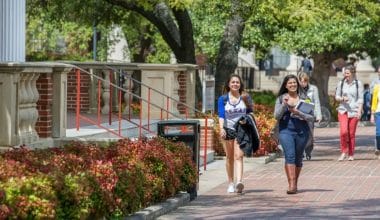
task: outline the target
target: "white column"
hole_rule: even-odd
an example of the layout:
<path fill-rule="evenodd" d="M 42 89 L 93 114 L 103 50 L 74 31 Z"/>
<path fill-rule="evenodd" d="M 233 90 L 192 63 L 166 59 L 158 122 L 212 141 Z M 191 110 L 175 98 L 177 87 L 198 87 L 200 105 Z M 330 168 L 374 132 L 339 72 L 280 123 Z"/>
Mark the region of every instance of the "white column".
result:
<path fill-rule="evenodd" d="M 131 62 L 130 57 L 130 52 L 128 48 L 128 43 L 120 26 L 115 26 L 111 32 L 109 34 L 108 48 L 107 55 L 108 53 L 107 60 L 110 62 Z"/>
<path fill-rule="evenodd" d="M 25 32 L 26 28 L 25 19 L 25 14 L 26 0 L 1 0 L 0 3 L 0 62 L 25 62 Z"/>
<path fill-rule="evenodd" d="M 293 54 L 290 54 L 290 63 L 288 67 L 286 67 L 286 70 L 289 72 L 297 72 L 301 65 L 302 59 L 302 58 Z"/>

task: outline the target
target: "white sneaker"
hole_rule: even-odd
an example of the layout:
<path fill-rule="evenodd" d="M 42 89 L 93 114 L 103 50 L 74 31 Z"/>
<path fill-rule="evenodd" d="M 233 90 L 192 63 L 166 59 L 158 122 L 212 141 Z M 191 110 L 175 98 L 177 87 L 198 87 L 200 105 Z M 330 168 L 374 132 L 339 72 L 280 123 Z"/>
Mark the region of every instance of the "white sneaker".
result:
<path fill-rule="evenodd" d="M 342 161 L 346 158 L 346 154 L 344 153 L 342 153 L 340 157 L 339 156 L 338 161 Z"/>
<path fill-rule="evenodd" d="M 349 156 L 348 159 L 348 161 L 353 161 L 354 159 L 354 157 L 353 156 Z"/>
<path fill-rule="evenodd" d="M 235 188 L 234 183 L 230 183 L 227 190 L 228 193 L 234 193 L 235 192 Z"/>
<path fill-rule="evenodd" d="M 237 194 L 238 193 L 242 193 L 242 192 L 244 188 L 244 187 L 243 183 L 239 182 L 238 184 L 237 182 L 236 189 Z"/>

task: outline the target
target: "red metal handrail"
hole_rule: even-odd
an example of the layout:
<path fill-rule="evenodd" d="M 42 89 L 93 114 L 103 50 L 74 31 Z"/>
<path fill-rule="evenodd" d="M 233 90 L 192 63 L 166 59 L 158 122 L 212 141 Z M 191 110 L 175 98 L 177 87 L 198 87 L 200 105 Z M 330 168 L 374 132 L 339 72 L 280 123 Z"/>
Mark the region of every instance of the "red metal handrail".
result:
<path fill-rule="evenodd" d="M 75 71 L 77 80 L 76 115 L 77 113 L 76 122 L 77 131 L 80 127 L 80 119 L 84 120 L 97 126 L 121 138 L 123 138 L 121 131 L 121 121 L 126 120 L 135 125 L 138 126 L 140 139 L 142 136 L 142 130 L 152 132 L 150 129 L 150 114 L 151 106 L 160 109 L 161 115 L 161 121 L 163 118 L 163 113 L 166 112 L 166 118 L 168 121 L 169 116 L 180 119 L 189 119 L 189 108 L 194 112 L 205 116 L 205 132 L 204 155 L 203 154 L 204 162 L 204 168 L 206 171 L 207 157 L 207 149 L 208 119 L 207 115 L 204 114 L 198 110 L 187 105 L 187 104 L 168 96 L 157 90 L 139 82 L 139 84 L 148 87 L 148 95 L 147 99 L 142 97 L 116 85 L 112 82 L 113 76 L 111 69 L 109 72 L 109 81 L 107 81 L 98 76 L 78 67 L 77 66 Z M 80 90 L 81 86 L 81 72 L 88 74 L 98 80 L 97 103 L 97 120 L 96 122 L 80 114 L 81 110 L 81 94 Z M 118 115 L 117 113 L 118 127 L 117 132 L 102 125 L 101 122 L 101 82 L 109 86 L 109 105 L 108 124 L 112 126 L 112 114 L 113 110 L 112 101 L 113 90 L 116 89 L 118 96 Z M 140 107 L 139 119 L 139 123 L 134 122 L 131 118 L 131 108 L 128 109 L 129 113 L 128 119 L 122 117 L 122 92 L 126 93 L 129 98 L 129 103 L 131 103 L 132 98 L 138 98 Z M 154 91 L 166 97 L 166 109 L 151 102 L 151 91 Z M 169 111 L 170 101 L 177 104 L 185 107 L 185 117 Z M 147 129 L 142 123 L 142 103 L 146 101 L 148 108 L 148 118 Z M 130 89 L 132 81 L 137 82 L 134 78 L 129 77 Z"/>

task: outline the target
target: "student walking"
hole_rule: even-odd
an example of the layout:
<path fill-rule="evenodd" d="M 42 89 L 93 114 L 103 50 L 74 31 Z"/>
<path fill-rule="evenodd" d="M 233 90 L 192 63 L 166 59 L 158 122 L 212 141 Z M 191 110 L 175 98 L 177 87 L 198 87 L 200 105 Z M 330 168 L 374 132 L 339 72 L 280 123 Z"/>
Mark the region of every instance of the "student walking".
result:
<path fill-rule="evenodd" d="M 303 72 L 301 72 L 298 77 L 299 79 L 300 84 L 307 96 L 314 105 L 314 111 L 315 121 L 319 123 L 321 121 L 322 117 L 321 108 L 320 104 L 318 88 L 314 85 L 310 84 L 310 79 L 307 73 Z M 314 143 L 313 133 L 314 127 L 314 121 L 309 123 L 309 127 L 311 128 L 311 136 L 307 145 L 305 148 L 305 151 L 306 159 L 309 160 L 311 159 L 311 153 L 313 149 Z"/>
<path fill-rule="evenodd" d="M 372 97 L 371 114 L 370 121 L 376 124 L 376 147 L 375 154 L 380 160 L 380 84 L 375 84 Z"/>
<path fill-rule="evenodd" d="M 362 82 L 356 79 L 356 70 L 354 65 L 348 65 L 344 71 L 344 78 L 338 83 L 335 96 L 336 101 L 340 103 L 337 109 L 338 111 L 338 118 L 340 126 L 340 137 L 341 155 L 337 161 L 342 161 L 348 157 L 349 162 L 354 160 L 355 142 L 355 137 L 357 125 L 360 119 L 362 110 L 363 102 L 363 87 Z"/>
<path fill-rule="evenodd" d="M 278 134 L 279 141 L 283 149 L 285 158 L 285 171 L 288 181 L 288 187 L 287 194 L 297 194 L 297 188 L 298 180 L 303 164 L 303 156 L 305 148 L 310 136 L 310 128 L 307 122 L 312 122 L 314 118 L 312 111 L 307 113 L 301 111 L 296 108 L 297 104 L 307 98 L 305 94 L 303 93 L 296 75 L 287 75 L 284 79 L 280 88 L 276 101 L 274 115 L 277 122 L 279 136 Z"/>
<path fill-rule="evenodd" d="M 362 121 L 368 121 L 370 120 L 371 110 L 371 97 L 369 84 L 365 83 L 367 84 L 364 84 L 363 99 L 363 108 L 362 106 L 363 112 L 361 118 Z"/>
<path fill-rule="evenodd" d="M 221 138 L 225 141 L 224 148 L 226 155 L 226 168 L 229 185 L 227 191 L 229 193 L 237 192 L 238 193 L 242 193 L 244 186 L 242 182 L 243 170 L 243 158 L 244 154 L 236 140 L 237 135 L 234 126 L 241 117 L 253 111 L 253 105 L 251 97 L 244 91 L 244 86 L 239 75 L 232 74 L 226 82 L 224 88 L 224 94 L 218 98 L 218 113 Z M 236 186 L 234 182 L 234 175 L 236 172 Z"/>

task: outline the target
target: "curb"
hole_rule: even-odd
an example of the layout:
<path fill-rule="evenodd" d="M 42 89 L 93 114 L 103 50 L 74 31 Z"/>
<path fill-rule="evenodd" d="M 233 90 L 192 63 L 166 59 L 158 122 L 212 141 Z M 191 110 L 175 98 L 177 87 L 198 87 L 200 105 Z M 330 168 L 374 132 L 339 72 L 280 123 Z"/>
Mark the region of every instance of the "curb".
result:
<path fill-rule="evenodd" d="M 257 160 L 262 161 L 262 163 L 266 164 L 271 162 L 275 160 L 281 156 L 281 153 L 269 153 L 268 155 L 256 157 L 245 157 L 243 158 L 247 161 L 254 159 Z M 227 158 L 224 156 L 214 156 L 214 159 L 217 160 L 224 160 Z"/>
<path fill-rule="evenodd" d="M 155 219 L 160 216 L 170 212 L 176 209 L 181 206 L 188 204 L 190 201 L 190 194 L 186 192 L 181 192 L 176 195 L 175 196 L 170 198 L 163 202 L 150 206 L 131 215 L 125 218 L 127 220 L 150 220 Z"/>
<path fill-rule="evenodd" d="M 375 126 L 375 124 L 369 121 L 359 121 L 358 123 L 358 127 L 370 127 Z M 328 126 L 325 128 L 338 128 L 339 126 L 339 122 L 337 122 L 333 121 L 335 122 L 330 122 Z M 321 129 L 323 128 L 314 127 L 317 129 Z"/>

